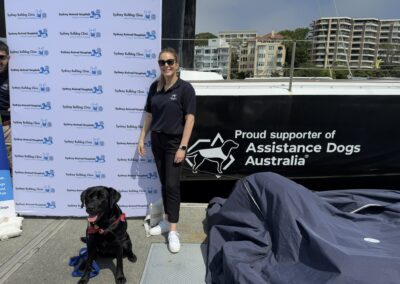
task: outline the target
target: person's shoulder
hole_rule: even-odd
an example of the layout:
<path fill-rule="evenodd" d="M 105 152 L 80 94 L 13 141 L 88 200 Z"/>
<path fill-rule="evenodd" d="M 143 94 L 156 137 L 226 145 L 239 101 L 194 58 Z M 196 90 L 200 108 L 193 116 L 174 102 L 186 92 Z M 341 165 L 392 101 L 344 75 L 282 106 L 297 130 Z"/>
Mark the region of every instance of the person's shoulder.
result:
<path fill-rule="evenodd" d="M 150 88 L 155 88 L 156 87 L 158 83 L 158 78 L 157 80 L 153 81 L 150 86 Z"/>
<path fill-rule="evenodd" d="M 193 93 L 195 92 L 194 88 L 191 83 L 185 80 L 181 79 L 179 79 L 180 83 L 183 88 L 183 89 L 192 91 Z"/>
<path fill-rule="evenodd" d="M 157 88 L 158 80 L 154 80 L 156 81 L 153 81 L 149 88 L 149 93 L 155 93 Z"/>
<path fill-rule="evenodd" d="M 180 78 L 178 79 L 180 84 L 183 86 L 191 86 L 193 85 L 189 82 L 183 79 Z"/>

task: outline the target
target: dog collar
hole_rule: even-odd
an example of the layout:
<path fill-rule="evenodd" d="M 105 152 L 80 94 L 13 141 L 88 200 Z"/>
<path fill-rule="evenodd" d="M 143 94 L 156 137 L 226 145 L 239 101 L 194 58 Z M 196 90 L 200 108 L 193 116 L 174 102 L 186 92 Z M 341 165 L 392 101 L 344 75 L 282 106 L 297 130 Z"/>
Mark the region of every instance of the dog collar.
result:
<path fill-rule="evenodd" d="M 112 226 L 115 225 L 120 222 L 126 222 L 126 215 L 127 214 L 123 213 L 106 229 L 103 229 L 99 227 L 99 226 L 94 223 L 92 225 L 90 222 L 90 226 L 87 229 L 87 234 L 96 234 L 94 233 L 104 234 L 105 231 Z"/>

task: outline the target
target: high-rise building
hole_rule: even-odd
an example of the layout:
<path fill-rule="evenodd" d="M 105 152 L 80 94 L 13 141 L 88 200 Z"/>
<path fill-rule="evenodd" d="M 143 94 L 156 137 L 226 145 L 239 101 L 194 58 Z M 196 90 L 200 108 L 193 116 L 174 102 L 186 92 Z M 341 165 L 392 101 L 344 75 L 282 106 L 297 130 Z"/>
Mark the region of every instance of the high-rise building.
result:
<path fill-rule="evenodd" d="M 311 34 L 312 40 L 312 60 L 315 65 L 319 67 L 328 68 L 335 66 L 346 66 L 357 69 L 374 68 L 378 67 L 380 63 L 393 64 L 400 64 L 400 19 L 394 20 L 380 20 L 372 18 L 363 18 L 355 19 L 347 17 L 333 17 L 329 18 L 321 18 L 312 22 L 311 26 L 312 30 Z"/>
<path fill-rule="evenodd" d="M 227 78 L 230 71 L 231 52 L 231 48 L 229 44 L 223 39 L 216 38 L 214 39 L 208 39 L 208 46 L 195 46 L 194 62 L 194 66 L 195 70 L 199 71 L 216 72 L 220 74 L 225 78 Z"/>

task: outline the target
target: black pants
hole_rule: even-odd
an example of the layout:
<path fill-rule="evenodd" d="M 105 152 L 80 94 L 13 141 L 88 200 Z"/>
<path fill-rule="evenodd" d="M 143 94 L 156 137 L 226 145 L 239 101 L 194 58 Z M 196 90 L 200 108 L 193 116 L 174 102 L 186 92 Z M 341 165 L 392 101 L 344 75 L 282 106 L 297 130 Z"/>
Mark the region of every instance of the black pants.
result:
<path fill-rule="evenodd" d="M 170 135 L 152 131 L 151 134 L 152 151 L 154 156 L 160 180 L 164 207 L 164 211 L 168 216 L 168 221 L 172 223 L 177 223 L 179 220 L 179 214 L 181 197 L 180 190 L 180 181 L 181 167 L 183 163 L 174 163 L 175 155 L 180 145 L 181 139 L 181 135 Z"/>

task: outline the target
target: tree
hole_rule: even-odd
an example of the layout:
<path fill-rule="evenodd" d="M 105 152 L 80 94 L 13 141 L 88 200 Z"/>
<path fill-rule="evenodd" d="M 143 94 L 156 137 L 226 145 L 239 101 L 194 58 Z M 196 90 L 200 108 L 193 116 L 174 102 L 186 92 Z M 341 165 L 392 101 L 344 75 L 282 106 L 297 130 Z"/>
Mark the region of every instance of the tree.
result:
<path fill-rule="evenodd" d="M 296 40 L 296 45 L 294 66 L 295 68 L 300 67 L 311 62 L 310 49 L 311 51 L 311 42 L 307 41 L 310 30 L 309 28 L 298 28 L 294 30 L 283 30 L 278 33 L 282 35 L 290 41 L 285 41 L 286 52 L 285 65 L 286 68 L 290 68 L 291 64 L 291 60 L 293 48 L 293 41 Z M 286 77 L 289 73 L 288 69 L 285 73 Z"/>
<path fill-rule="evenodd" d="M 379 47 L 381 51 L 381 63 L 380 63 L 378 68 L 380 68 L 379 73 L 379 77 L 400 77 L 400 64 L 399 64 L 394 61 L 397 61 L 400 56 L 400 46 L 398 45 L 386 43 L 387 44 L 381 44 Z"/>
<path fill-rule="evenodd" d="M 297 77 L 330 77 L 330 73 L 329 70 L 315 67 L 314 65 L 309 62 L 305 63 L 302 63 L 297 70 L 294 70 L 294 76 Z"/>
<path fill-rule="evenodd" d="M 208 39 L 218 38 L 214 34 L 207 32 L 204 33 L 200 33 L 195 36 L 196 40 L 195 41 L 195 46 L 207 46 L 208 44 Z"/>
<path fill-rule="evenodd" d="M 230 68 L 231 70 L 230 75 L 230 79 L 240 79 L 239 75 L 238 74 L 238 66 L 239 68 L 238 63 L 239 65 L 238 60 L 239 58 L 236 52 L 236 49 L 231 49 L 230 54 L 231 52 L 231 57 Z"/>

